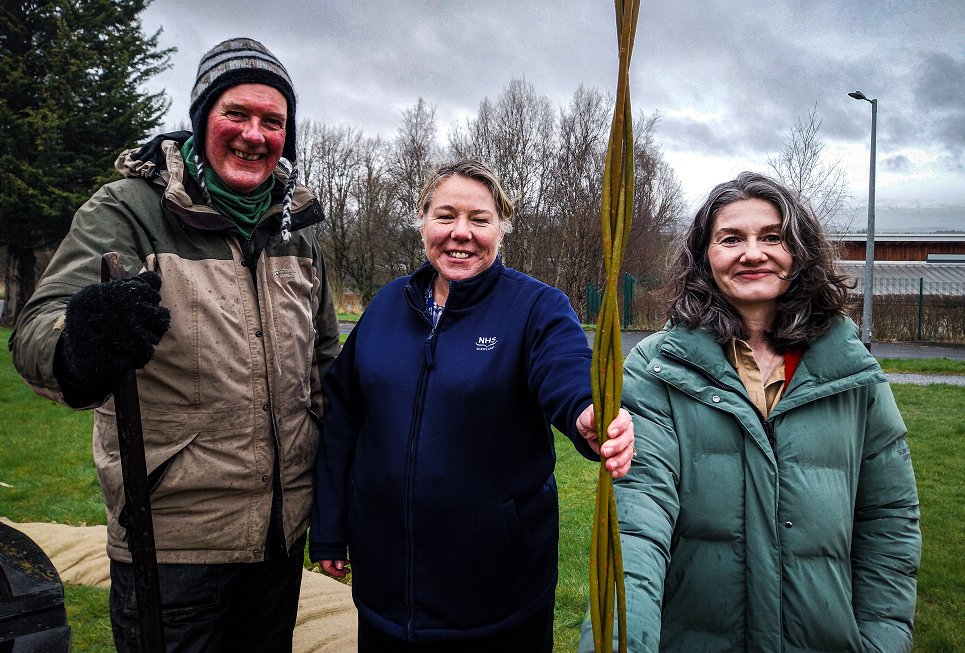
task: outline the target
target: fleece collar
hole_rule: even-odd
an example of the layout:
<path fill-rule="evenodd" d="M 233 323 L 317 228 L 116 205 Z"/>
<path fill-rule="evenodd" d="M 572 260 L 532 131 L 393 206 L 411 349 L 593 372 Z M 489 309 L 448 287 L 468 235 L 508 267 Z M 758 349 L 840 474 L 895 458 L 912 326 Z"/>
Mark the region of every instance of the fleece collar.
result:
<path fill-rule="evenodd" d="M 447 314 L 468 309 L 477 304 L 487 297 L 505 269 L 499 255 L 488 269 L 473 277 L 462 281 L 451 281 L 445 308 Z M 436 272 L 427 260 L 412 274 L 408 286 L 411 297 L 418 298 L 423 298 Z"/>

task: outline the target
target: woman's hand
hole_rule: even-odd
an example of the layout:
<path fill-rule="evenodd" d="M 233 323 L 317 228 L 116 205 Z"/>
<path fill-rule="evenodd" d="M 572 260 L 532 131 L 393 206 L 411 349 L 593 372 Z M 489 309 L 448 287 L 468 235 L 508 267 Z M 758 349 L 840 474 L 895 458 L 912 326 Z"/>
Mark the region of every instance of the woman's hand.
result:
<path fill-rule="evenodd" d="M 634 432 L 632 420 L 629 414 L 625 409 L 621 408 L 617 415 L 607 428 L 607 441 L 603 446 L 602 451 L 597 437 L 595 413 L 591 403 L 578 417 L 576 425 L 579 432 L 587 441 L 592 450 L 604 458 L 606 468 L 611 474 L 613 478 L 619 478 L 625 475 L 629 470 L 631 461 L 636 453 L 634 446 Z"/>
<path fill-rule="evenodd" d="M 321 560 L 319 563 L 322 572 L 334 578 L 344 578 L 351 571 L 348 560 Z"/>

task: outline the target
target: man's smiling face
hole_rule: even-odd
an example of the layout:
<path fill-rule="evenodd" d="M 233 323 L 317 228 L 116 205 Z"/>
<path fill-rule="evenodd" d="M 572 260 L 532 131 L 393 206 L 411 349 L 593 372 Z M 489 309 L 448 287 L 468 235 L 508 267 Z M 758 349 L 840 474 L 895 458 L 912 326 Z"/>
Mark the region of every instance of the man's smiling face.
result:
<path fill-rule="evenodd" d="M 204 153 L 206 161 L 228 187 L 239 194 L 246 195 L 260 186 L 272 173 L 282 154 L 286 139 L 286 127 L 295 128 L 286 125 L 287 103 L 283 95 L 275 88 L 262 84 L 240 84 L 227 89 L 217 100 L 208 115 Z"/>

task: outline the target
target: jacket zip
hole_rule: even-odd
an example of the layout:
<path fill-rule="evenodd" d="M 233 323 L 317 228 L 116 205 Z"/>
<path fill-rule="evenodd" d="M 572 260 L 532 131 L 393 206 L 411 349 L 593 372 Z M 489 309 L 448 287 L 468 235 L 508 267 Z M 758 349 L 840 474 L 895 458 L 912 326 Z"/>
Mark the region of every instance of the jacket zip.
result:
<path fill-rule="evenodd" d="M 274 410 L 271 394 L 271 377 L 269 372 L 267 379 L 268 397 L 266 397 L 271 427 L 271 440 L 274 453 L 274 459 L 272 471 L 272 489 L 267 532 L 263 544 L 263 559 L 268 560 L 272 553 L 287 553 L 287 544 L 284 525 L 284 502 L 281 478 L 281 456 Z M 244 263 L 250 272 L 256 309 L 260 320 L 262 317 L 256 267 L 263 251 L 253 249 L 251 239 L 238 238 Z M 266 371 L 271 369 L 270 363 L 265 359 Z M 263 342 L 262 343 L 263 356 L 268 356 Z M 275 538 L 270 537 L 274 531 Z"/>
<path fill-rule="evenodd" d="M 699 365 L 668 352 L 662 351 L 663 356 L 696 370 L 715 387 L 733 392 L 740 396 L 739 391 L 732 387 L 720 381 Z M 777 464 L 778 456 L 776 450 L 776 436 L 773 420 L 768 420 L 760 409 L 751 401 L 747 398 L 747 403 L 751 406 L 758 417 L 763 428 L 774 459 Z M 779 489 L 781 484 L 777 483 L 775 489 L 774 522 L 773 526 L 779 552 L 783 552 L 783 546 L 780 528 Z M 783 625 L 783 577 L 779 576 L 778 580 L 781 610 L 780 621 Z M 782 567 L 780 557 L 784 554 L 778 553 L 778 567 Z"/>
<path fill-rule="evenodd" d="M 423 412 L 426 387 L 430 370 L 434 365 L 434 337 L 445 313 L 445 308 L 435 327 L 424 311 L 419 309 L 407 286 L 404 290 L 406 299 L 412 309 L 420 315 L 429 328 L 429 334 L 425 341 L 425 357 L 418 382 L 409 434 L 406 475 L 404 485 L 404 518 L 406 553 L 406 611 L 405 640 L 414 642 L 414 549 L 412 515 L 414 463 L 414 455 L 417 436 Z"/>

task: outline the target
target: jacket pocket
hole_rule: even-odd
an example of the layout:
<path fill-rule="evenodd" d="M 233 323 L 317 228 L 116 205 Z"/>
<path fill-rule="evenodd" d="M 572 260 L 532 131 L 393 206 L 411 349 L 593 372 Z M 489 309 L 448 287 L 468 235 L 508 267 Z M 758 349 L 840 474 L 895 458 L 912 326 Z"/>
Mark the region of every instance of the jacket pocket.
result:
<path fill-rule="evenodd" d="M 521 573 L 525 568 L 527 556 L 523 553 L 525 549 L 520 522 L 515 500 L 510 500 L 500 506 L 500 511 L 506 535 L 504 540 L 507 545 L 506 554 L 511 561 L 514 573 Z"/>

